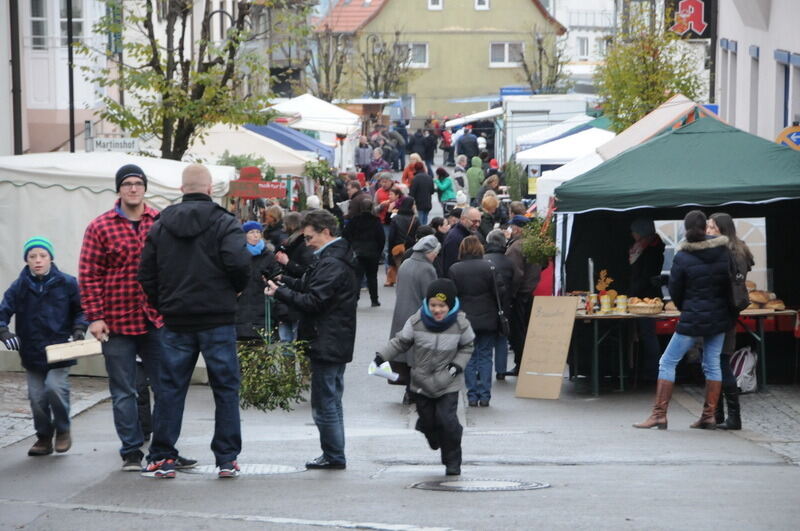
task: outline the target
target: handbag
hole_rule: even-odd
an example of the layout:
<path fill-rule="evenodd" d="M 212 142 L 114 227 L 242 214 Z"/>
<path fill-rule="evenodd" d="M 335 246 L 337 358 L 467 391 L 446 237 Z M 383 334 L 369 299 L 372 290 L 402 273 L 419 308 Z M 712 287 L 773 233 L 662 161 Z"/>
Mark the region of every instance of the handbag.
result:
<path fill-rule="evenodd" d="M 496 268 L 490 260 L 486 260 L 490 263 L 490 269 L 491 269 L 495 295 L 498 309 L 498 324 L 502 335 L 507 337 L 510 333 L 510 324 L 507 317 L 505 316 L 499 294 L 499 289 L 495 273 Z"/>
<path fill-rule="evenodd" d="M 394 257 L 402 256 L 406 251 L 406 247 L 405 243 L 401 243 L 392 247 L 390 253 Z M 410 234 L 410 231 L 413 226 L 416 216 L 412 216 L 412 218 L 409 224 L 405 238 L 406 242 Z"/>
<path fill-rule="evenodd" d="M 746 272 L 739 271 L 734 255 L 731 253 L 729 261 L 730 293 L 730 303 L 731 307 L 737 315 L 749 306 L 750 302 L 749 293 L 746 284 Z"/>

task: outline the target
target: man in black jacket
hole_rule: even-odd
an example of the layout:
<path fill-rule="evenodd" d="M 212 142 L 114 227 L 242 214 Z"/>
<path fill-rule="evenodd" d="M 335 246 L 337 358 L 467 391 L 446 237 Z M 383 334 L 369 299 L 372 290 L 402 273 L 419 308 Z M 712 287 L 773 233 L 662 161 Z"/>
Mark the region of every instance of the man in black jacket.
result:
<path fill-rule="evenodd" d="M 164 316 L 165 328 L 163 335 L 164 351 L 159 373 L 163 402 L 167 404 L 153 420 L 153 438 L 144 475 L 157 478 L 175 478 L 176 443 L 180 433 L 185 399 L 190 379 L 200 351 L 204 357 L 216 405 L 215 428 L 211 446 L 221 478 L 235 477 L 238 473 L 237 457 L 241 450 L 241 433 L 239 415 L 239 369 L 236 351 L 235 317 L 237 305 L 237 294 L 243 291 L 248 283 L 251 257 L 246 248 L 245 234 L 234 216 L 211 200 L 211 176 L 207 168 L 198 164 L 186 166 L 182 178 L 182 202 L 165 209 L 148 234 L 142 254 L 138 278 L 152 305 Z"/>
<path fill-rule="evenodd" d="M 349 243 L 337 235 L 336 218 L 326 211 L 317 210 L 307 213 L 303 221 L 303 232 L 308 246 L 314 250 L 319 259 L 311 265 L 300 280 L 285 276 L 281 287 L 269 280 L 265 293 L 302 311 L 298 333 L 299 339 L 309 342 L 306 351 L 311 363 L 311 398 L 312 414 L 319 431 L 322 455 L 306 463 L 308 469 L 346 469 L 344 426 L 342 405 L 343 379 L 346 364 L 352 361 L 355 337 L 356 311 L 359 288 L 356 278 L 356 262 Z"/>
<path fill-rule="evenodd" d="M 415 175 L 409 193 L 410 196 L 414 198 L 417 209 L 417 214 L 421 225 L 427 225 L 429 213 L 432 207 L 432 196 L 435 191 L 433 181 L 431 176 L 425 172 L 425 164 L 418 161 L 415 165 Z"/>

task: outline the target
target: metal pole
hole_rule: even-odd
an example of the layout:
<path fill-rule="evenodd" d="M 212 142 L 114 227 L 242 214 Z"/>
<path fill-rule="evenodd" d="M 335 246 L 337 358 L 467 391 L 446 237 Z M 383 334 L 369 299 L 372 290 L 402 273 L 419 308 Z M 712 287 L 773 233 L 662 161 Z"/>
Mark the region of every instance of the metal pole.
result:
<path fill-rule="evenodd" d="M 75 125 L 74 102 L 74 80 L 73 71 L 74 67 L 73 60 L 73 21 L 72 0 L 66 0 L 67 18 L 68 61 L 68 75 L 69 107 L 69 136 L 70 152 L 75 153 Z"/>
<path fill-rule="evenodd" d="M 17 0 L 10 0 L 9 5 L 11 46 L 11 78 L 12 84 L 11 91 L 12 95 L 13 133 L 14 154 L 18 155 L 23 153 L 22 122 L 21 91 L 21 72 L 20 61 L 21 63 L 19 24 L 19 8 Z"/>
<path fill-rule="evenodd" d="M 714 10 L 711 15 L 711 19 L 713 22 L 710 37 L 710 50 L 709 79 L 709 103 L 715 103 L 716 77 L 716 71 L 717 40 L 718 32 L 717 28 L 718 20 L 718 9 L 717 2 L 712 3 Z"/>

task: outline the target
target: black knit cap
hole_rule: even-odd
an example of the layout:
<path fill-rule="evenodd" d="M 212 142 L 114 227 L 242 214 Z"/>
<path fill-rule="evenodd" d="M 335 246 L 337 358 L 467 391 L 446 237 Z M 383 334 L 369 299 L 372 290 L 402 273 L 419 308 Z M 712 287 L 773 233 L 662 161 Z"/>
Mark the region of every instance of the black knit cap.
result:
<path fill-rule="evenodd" d="M 147 178 L 143 170 L 138 166 L 134 164 L 127 164 L 118 169 L 115 178 L 116 191 L 119 192 L 120 186 L 124 180 L 130 177 L 140 177 L 144 183 L 146 190 L 147 188 Z"/>
<path fill-rule="evenodd" d="M 448 307 L 452 309 L 455 304 L 455 300 L 457 296 L 457 289 L 454 283 L 448 279 L 437 279 L 429 284 L 426 294 L 426 301 L 434 298 L 443 302 L 448 305 Z"/>

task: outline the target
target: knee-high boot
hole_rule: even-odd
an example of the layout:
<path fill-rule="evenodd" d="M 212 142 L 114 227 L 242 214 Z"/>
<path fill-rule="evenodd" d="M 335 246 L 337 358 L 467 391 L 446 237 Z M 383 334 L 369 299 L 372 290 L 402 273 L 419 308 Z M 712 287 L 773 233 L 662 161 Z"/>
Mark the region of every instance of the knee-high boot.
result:
<path fill-rule="evenodd" d="M 723 386 L 723 392 L 728 411 L 728 416 L 722 423 L 718 423 L 716 427 L 719 429 L 728 430 L 741 430 L 741 420 L 739 394 L 738 386 L 734 384 Z"/>
<path fill-rule="evenodd" d="M 674 382 L 658 378 L 655 402 L 651 415 L 644 421 L 633 425 L 636 428 L 648 429 L 654 427 L 661 429 L 667 429 L 667 411 L 674 387 Z"/>
<path fill-rule="evenodd" d="M 705 399 L 702 413 L 699 419 L 689 427 L 699 429 L 716 429 L 715 415 L 716 407 L 719 400 L 722 385 L 722 381 L 711 381 L 707 380 L 705 390 Z"/>

